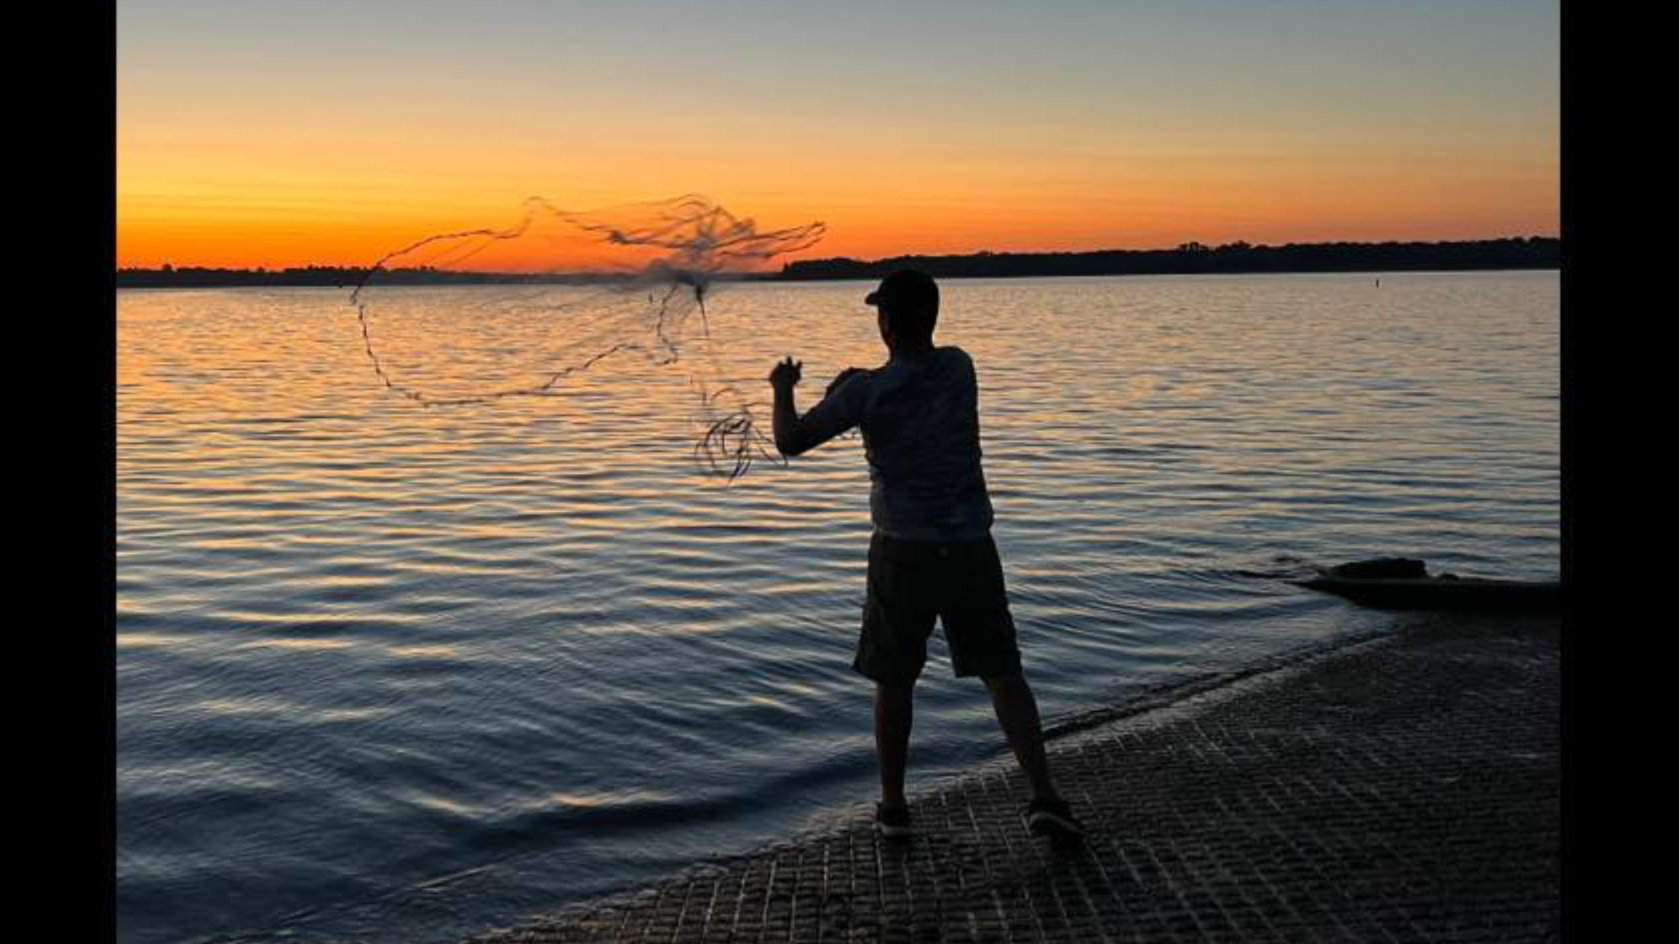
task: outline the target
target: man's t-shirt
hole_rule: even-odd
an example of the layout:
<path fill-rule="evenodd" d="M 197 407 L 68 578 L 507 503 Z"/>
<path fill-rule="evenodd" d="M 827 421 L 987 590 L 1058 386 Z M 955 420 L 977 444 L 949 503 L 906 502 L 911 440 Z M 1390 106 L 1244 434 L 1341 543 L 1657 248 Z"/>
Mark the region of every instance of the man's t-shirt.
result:
<path fill-rule="evenodd" d="M 979 540 L 987 535 L 994 518 L 981 466 L 976 379 L 972 358 L 953 345 L 911 355 L 896 354 L 882 367 L 855 374 L 803 417 L 821 442 L 860 426 L 871 476 L 871 515 L 875 530 L 898 539 L 924 541 Z"/>

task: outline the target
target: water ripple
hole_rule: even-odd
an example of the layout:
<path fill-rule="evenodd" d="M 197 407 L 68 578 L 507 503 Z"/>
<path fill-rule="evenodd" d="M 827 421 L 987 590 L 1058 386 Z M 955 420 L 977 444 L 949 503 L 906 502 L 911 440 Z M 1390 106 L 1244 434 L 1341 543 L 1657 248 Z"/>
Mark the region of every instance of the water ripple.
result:
<path fill-rule="evenodd" d="M 691 393 L 680 370 L 604 362 L 564 397 L 433 411 L 381 394 L 341 292 L 255 290 L 120 293 L 117 460 L 118 912 L 121 941 L 448 941 L 649 877 L 694 857 L 733 851 L 866 801 L 874 786 L 868 685 L 849 671 L 863 601 L 869 484 L 859 441 L 840 441 L 784 467 L 763 464 L 730 489 L 698 474 L 692 459 Z M 1349 633 L 1370 632 L 1390 619 L 1285 584 L 1314 564 L 1398 552 L 1462 574 L 1555 577 L 1558 521 L 1557 279 L 1553 272 L 1384 275 L 1379 296 L 1364 276 L 962 281 L 946 287 L 939 337 L 972 353 L 980 373 L 983 444 L 1008 585 L 1034 687 L 1051 722 L 1103 701 Z M 766 368 L 795 337 L 806 366 L 803 406 L 840 367 L 879 363 L 879 340 L 856 283 L 730 286 L 714 317 L 716 370 L 760 389 Z M 981 687 L 952 678 L 943 637 L 935 636 L 918 698 L 914 775 L 920 783 L 1004 751 Z M 486 327 L 464 322 L 435 338 L 444 370 L 454 341 Z M 448 297 L 414 289 L 419 305 Z"/>

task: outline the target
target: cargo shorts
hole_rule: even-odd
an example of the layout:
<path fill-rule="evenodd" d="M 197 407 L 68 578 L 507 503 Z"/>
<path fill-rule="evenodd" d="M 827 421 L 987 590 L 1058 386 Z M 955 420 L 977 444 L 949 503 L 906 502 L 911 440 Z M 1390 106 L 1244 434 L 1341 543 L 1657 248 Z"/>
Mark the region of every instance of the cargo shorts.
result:
<path fill-rule="evenodd" d="M 875 532 L 869 550 L 866 600 L 853 669 L 863 676 L 887 685 L 908 685 L 918 678 L 927 658 L 927 644 L 937 618 L 942 624 L 956 677 L 1005 678 L 1020 674 L 1021 662 L 1012 615 L 1009 610 L 999 554 L 990 534 L 980 540 L 945 543 L 900 540 Z"/>

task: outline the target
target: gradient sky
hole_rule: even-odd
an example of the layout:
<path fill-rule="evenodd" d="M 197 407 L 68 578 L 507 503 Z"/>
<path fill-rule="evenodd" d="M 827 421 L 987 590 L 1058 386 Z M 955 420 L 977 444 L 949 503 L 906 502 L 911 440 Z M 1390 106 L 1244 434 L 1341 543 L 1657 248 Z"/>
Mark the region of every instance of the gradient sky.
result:
<path fill-rule="evenodd" d="M 528 195 L 578 209 L 699 192 L 769 227 L 825 220 L 829 238 L 803 256 L 1161 247 L 1184 242 L 1465 239 L 1559 232 L 1559 13 L 1556 0 L 1231 0 L 995 2 L 535 2 L 120 0 L 118 7 L 118 253 L 120 266 L 367 264 L 395 247 L 438 231 L 512 224 Z"/>

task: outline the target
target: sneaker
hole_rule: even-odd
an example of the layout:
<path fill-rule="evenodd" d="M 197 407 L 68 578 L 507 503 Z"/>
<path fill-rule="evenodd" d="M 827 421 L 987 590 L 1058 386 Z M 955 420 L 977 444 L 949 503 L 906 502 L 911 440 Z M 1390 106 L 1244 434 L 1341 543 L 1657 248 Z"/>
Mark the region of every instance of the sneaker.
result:
<path fill-rule="evenodd" d="M 889 839 L 907 838 L 913 834 L 908 807 L 887 807 L 877 802 L 875 809 L 874 827 L 882 837 Z"/>
<path fill-rule="evenodd" d="M 1033 799 L 1025 809 L 1024 818 L 1029 830 L 1034 834 L 1057 840 L 1081 840 L 1084 835 L 1083 825 L 1075 818 L 1068 803 L 1063 800 Z"/>

